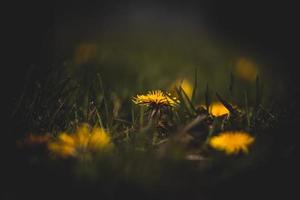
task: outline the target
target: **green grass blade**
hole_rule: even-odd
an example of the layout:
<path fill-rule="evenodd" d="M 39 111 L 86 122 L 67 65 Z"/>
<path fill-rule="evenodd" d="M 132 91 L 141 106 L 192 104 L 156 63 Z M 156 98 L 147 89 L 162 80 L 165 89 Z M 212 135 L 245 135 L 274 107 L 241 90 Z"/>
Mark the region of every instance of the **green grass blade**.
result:
<path fill-rule="evenodd" d="M 99 113 L 97 107 L 96 110 L 96 116 L 97 114 L 98 121 L 100 128 L 104 128 L 102 119 Z"/>
<path fill-rule="evenodd" d="M 198 79 L 198 75 L 197 68 L 195 68 L 195 71 L 194 84 L 192 93 L 191 102 L 195 103 L 196 91 L 197 91 Z"/>
<path fill-rule="evenodd" d="M 185 110 L 190 114 L 190 110 L 189 109 L 184 101 L 183 95 L 182 94 L 179 88 L 175 87 L 175 90 L 178 96 L 179 102 L 180 100 L 180 105 L 182 105 Z M 167 92 L 166 94 L 168 95 Z"/>
<path fill-rule="evenodd" d="M 248 95 L 247 91 L 244 92 L 245 104 L 245 108 L 247 120 L 247 125 L 249 129 L 250 127 L 250 115 L 249 110 L 248 99 Z"/>
<path fill-rule="evenodd" d="M 99 85 L 103 95 L 103 101 L 105 113 L 106 119 L 107 128 L 108 126 L 109 128 L 112 124 L 112 119 L 110 120 L 108 108 L 107 98 L 106 97 L 104 88 L 103 84 L 102 79 L 99 73 L 97 73 L 97 74 Z"/>
<path fill-rule="evenodd" d="M 187 102 L 193 113 L 194 116 L 196 114 L 196 110 L 192 102 L 189 98 L 188 96 L 181 86 L 180 85 L 180 89 L 183 95 L 186 102 Z"/>
<path fill-rule="evenodd" d="M 205 102 L 206 108 L 208 113 L 209 111 L 209 107 L 211 103 L 209 92 L 209 88 L 207 83 L 206 85 L 205 96 Z"/>
<path fill-rule="evenodd" d="M 237 114 L 235 110 L 231 105 L 230 103 L 229 103 L 225 100 L 216 92 L 216 95 L 219 101 L 228 109 L 231 114 L 236 115 Z"/>
<path fill-rule="evenodd" d="M 220 117 L 215 117 L 213 120 L 212 127 L 209 132 L 207 137 L 206 142 L 208 142 L 211 136 L 212 136 L 217 133 L 222 131 L 224 123 L 224 116 L 218 116 Z"/>

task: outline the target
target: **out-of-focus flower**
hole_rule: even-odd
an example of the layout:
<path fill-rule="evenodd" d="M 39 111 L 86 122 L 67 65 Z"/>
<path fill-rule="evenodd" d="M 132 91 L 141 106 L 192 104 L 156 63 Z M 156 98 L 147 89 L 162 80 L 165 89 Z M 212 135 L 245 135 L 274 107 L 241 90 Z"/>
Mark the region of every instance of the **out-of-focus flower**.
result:
<path fill-rule="evenodd" d="M 178 88 L 180 85 L 181 87 L 190 99 L 191 99 L 193 91 L 193 87 L 189 80 L 186 79 L 180 80 L 179 79 L 177 80 L 171 85 L 171 89 L 174 89 L 176 87 Z"/>
<path fill-rule="evenodd" d="M 168 107 L 175 107 L 179 102 L 179 101 L 176 97 L 172 97 L 170 93 L 165 93 L 160 90 L 157 90 L 153 91 L 149 91 L 148 94 L 144 95 L 137 95 L 137 96 L 132 98 L 132 101 L 136 104 L 142 105 L 151 106 L 156 108 L 165 106 Z"/>
<path fill-rule="evenodd" d="M 212 103 L 209 107 L 209 113 L 214 116 L 216 117 L 224 115 L 228 115 L 230 114 L 229 111 L 222 103 L 218 102 L 216 102 Z"/>
<path fill-rule="evenodd" d="M 236 76 L 247 81 L 255 81 L 256 77 L 258 73 L 258 68 L 256 64 L 250 60 L 246 58 L 239 58 L 236 63 L 234 67 L 234 71 Z"/>
<path fill-rule="evenodd" d="M 59 134 L 56 140 L 48 144 L 48 149 L 54 154 L 64 158 L 69 157 L 81 157 L 83 154 L 88 153 L 110 150 L 113 146 L 111 139 L 108 133 L 104 129 L 96 127 L 92 128 L 87 124 L 83 124 L 78 128 L 74 134 L 70 134 L 63 132 Z"/>
<path fill-rule="evenodd" d="M 20 147 L 25 146 L 40 146 L 47 145 L 47 144 L 51 139 L 51 137 L 50 133 L 46 133 L 48 134 L 39 135 L 35 134 L 30 134 L 23 140 L 21 140 L 17 141 L 17 145 Z"/>
<path fill-rule="evenodd" d="M 48 134 L 41 135 L 37 135 L 31 134 L 26 138 L 24 139 L 24 143 L 27 144 L 44 144 L 50 141 L 51 137 L 50 133 L 46 133 Z"/>
<path fill-rule="evenodd" d="M 74 57 L 74 63 L 78 65 L 83 64 L 90 61 L 92 59 L 96 57 L 97 49 L 97 45 L 96 45 L 92 43 L 81 43 L 75 48 Z"/>
<path fill-rule="evenodd" d="M 228 131 L 220 133 L 220 134 L 209 139 L 209 145 L 215 149 L 220 151 L 224 151 L 227 155 L 236 154 L 240 152 L 248 153 L 249 149 L 248 149 L 250 145 L 254 142 L 255 138 L 245 132 L 239 131 Z"/>

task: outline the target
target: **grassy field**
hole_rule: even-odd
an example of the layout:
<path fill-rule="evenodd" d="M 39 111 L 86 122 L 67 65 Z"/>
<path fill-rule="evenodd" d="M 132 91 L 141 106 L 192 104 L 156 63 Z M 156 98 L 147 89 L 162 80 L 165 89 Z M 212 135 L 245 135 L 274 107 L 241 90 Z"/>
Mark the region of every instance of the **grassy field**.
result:
<path fill-rule="evenodd" d="M 119 64 L 94 60 L 97 51 L 92 44 L 82 44 L 75 50 L 74 58 L 47 68 L 32 67 L 26 76 L 22 92 L 12 111 L 12 121 L 14 125 L 11 130 L 16 137 L 15 163 L 10 167 L 11 175 L 7 181 L 6 199 L 54 199 L 88 199 L 93 197 L 100 199 L 184 199 L 189 198 L 202 199 L 241 198 L 245 199 L 264 198 L 275 195 L 286 195 L 286 191 L 293 190 L 284 188 L 284 182 L 293 177 L 293 166 L 295 145 L 286 133 L 294 128 L 296 121 L 289 106 L 275 98 L 274 88 L 263 87 L 265 79 L 258 75 L 258 69 L 254 61 L 244 58 L 237 59 L 231 72 L 225 69 L 219 71 L 212 76 L 211 85 L 207 68 L 198 67 L 182 68 L 164 68 L 162 64 L 153 67 L 135 68 L 125 67 Z"/>
<path fill-rule="evenodd" d="M 2 140 L 5 157 L 3 176 L 3 199 L 205 199 L 267 199 L 275 197 L 291 200 L 297 186 L 291 183 L 297 179 L 296 151 L 298 147 L 297 130 L 299 125 L 297 87 L 292 81 L 298 78 L 289 66 L 283 65 L 275 60 L 267 59 L 249 44 L 234 45 L 221 39 L 216 39 L 199 21 L 198 8 L 186 7 L 187 12 L 181 12 L 181 8 L 172 12 L 159 6 L 138 6 L 135 11 L 129 4 L 114 11 L 102 9 L 87 9 L 58 5 L 55 22 L 51 28 L 43 23 L 35 23 L 36 16 L 43 16 L 42 11 L 35 11 L 28 19 L 32 26 L 22 28 L 17 33 L 30 30 L 18 46 L 22 49 L 20 58 L 14 55 L 14 59 L 26 59 L 33 63 L 48 63 L 11 67 L 13 78 L 6 82 L 5 86 L 16 84 L 8 93 L 9 104 L 3 104 L 9 109 L 7 138 Z M 51 37 L 42 47 L 38 30 L 44 28 Z M 276 45 L 268 36 L 265 45 L 269 51 Z M 234 29 L 238 36 L 240 27 L 251 30 L 245 22 Z M 280 51 L 291 57 L 288 48 Z M 118 12 L 127 7 L 128 13 Z M 258 24 L 266 25 L 257 17 Z M 188 9 L 196 13 L 193 18 Z M 243 14 L 244 10 L 232 9 Z M 257 34 L 256 28 L 251 33 Z M 41 48 L 45 51 L 32 50 Z M 14 100 L 9 96 L 14 93 Z M 276 32 L 273 39 L 280 34 Z M 284 41 L 281 47 L 289 42 Z M 40 62 L 44 57 L 49 59 Z"/>

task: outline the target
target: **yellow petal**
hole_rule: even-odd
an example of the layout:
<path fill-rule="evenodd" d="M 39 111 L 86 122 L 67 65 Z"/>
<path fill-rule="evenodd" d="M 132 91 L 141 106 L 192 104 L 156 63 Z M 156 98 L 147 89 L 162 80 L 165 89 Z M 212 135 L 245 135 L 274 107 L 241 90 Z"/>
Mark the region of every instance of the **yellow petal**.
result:
<path fill-rule="evenodd" d="M 59 156 L 63 157 L 67 157 L 74 156 L 76 152 L 75 148 L 73 146 L 65 145 L 57 143 L 50 143 L 48 146 L 49 151 Z"/>
<path fill-rule="evenodd" d="M 87 146 L 89 139 L 90 135 L 89 130 L 89 126 L 86 124 L 84 124 L 80 126 L 76 131 L 76 145 L 80 146 L 84 148 Z"/>
<path fill-rule="evenodd" d="M 97 151 L 106 148 L 111 147 L 111 141 L 110 136 L 106 133 L 104 129 L 98 128 L 94 128 L 92 132 L 91 137 L 89 143 L 89 148 L 94 151 Z"/>
<path fill-rule="evenodd" d="M 214 103 L 212 103 L 209 108 L 209 113 L 210 113 L 214 116 L 216 117 L 221 116 L 227 114 L 225 115 L 229 115 L 229 111 L 222 103 L 216 102 Z"/>
<path fill-rule="evenodd" d="M 64 143 L 70 146 L 73 146 L 75 143 L 74 138 L 68 134 L 64 133 L 60 133 L 58 139 L 59 137 L 60 142 Z"/>

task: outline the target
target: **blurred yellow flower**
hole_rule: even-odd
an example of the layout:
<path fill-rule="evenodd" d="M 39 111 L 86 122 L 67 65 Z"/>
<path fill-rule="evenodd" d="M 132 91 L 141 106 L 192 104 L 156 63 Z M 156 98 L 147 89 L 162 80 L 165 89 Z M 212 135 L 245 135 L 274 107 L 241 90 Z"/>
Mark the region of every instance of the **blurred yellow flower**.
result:
<path fill-rule="evenodd" d="M 74 63 L 78 65 L 86 63 L 90 61 L 96 57 L 97 51 L 97 45 L 92 43 L 81 43 L 75 48 L 74 57 Z"/>
<path fill-rule="evenodd" d="M 45 144 L 50 141 L 51 137 L 50 133 L 48 133 L 43 135 L 39 135 L 29 134 L 24 140 L 24 144 L 29 145 L 34 145 Z"/>
<path fill-rule="evenodd" d="M 193 85 L 191 84 L 189 80 L 185 79 L 181 80 L 180 79 L 176 80 L 172 85 L 171 88 L 177 87 L 177 89 L 180 85 L 181 87 L 190 99 L 192 98 L 193 89 Z"/>
<path fill-rule="evenodd" d="M 95 151 L 109 147 L 111 147 L 111 139 L 110 137 L 103 129 L 99 128 L 94 128 L 91 133 L 90 139 L 88 144 L 90 149 L 90 150 Z"/>
<path fill-rule="evenodd" d="M 234 68 L 235 75 L 242 79 L 246 80 L 247 81 L 253 81 L 255 80 L 258 73 L 258 68 L 256 64 L 250 60 L 242 57 L 237 60 L 235 65 Z"/>
<path fill-rule="evenodd" d="M 218 102 L 216 102 L 212 103 L 209 107 L 209 113 L 214 116 L 216 117 L 224 115 L 228 115 L 230 114 L 229 111 L 222 103 Z"/>
<path fill-rule="evenodd" d="M 139 104 L 149 106 L 156 106 L 154 107 L 164 106 L 175 107 L 179 102 L 179 100 L 175 97 L 171 97 L 171 94 L 169 93 L 165 93 L 160 90 L 156 90 L 154 91 L 149 91 L 148 94 L 144 95 L 137 95 L 137 96 L 132 98 L 132 100 L 135 104 Z"/>
<path fill-rule="evenodd" d="M 225 131 L 227 132 L 223 132 L 216 136 L 213 136 L 208 142 L 210 146 L 217 150 L 224 151 L 227 155 L 235 154 L 239 153 L 241 151 L 245 153 L 248 153 L 248 149 L 250 145 L 254 142 L 255 138 L 245 132 L 239 131 Z"/>
<path fill-rule="evenodd" d="M 75 134 L 70 134 L 63 132 L 59 134 L 57 140 L 53 141 L 48 144 L 48 149 L 53 153 L 59 156 L 64 158 L 69 157 L 80 157 L 82 154 L 87 153 L 102 151 L 108 150 L 112 148 L 111 139 L 109 135 L 105 130 L 101 128 L 95 127 L 91 129 L 88 124 L 84 124 L 77 128 Z"/>
<path fill-rule="evenodd" d="M 20 140 L 17 141 L 17 146 L 20 147 L 46 147 L 48 143 L 49 142 L 50 142 L 52 137 L 51 137 L 50 133 L 48 133 L 41 135 L 31 134 L 27 135 L 24 139 Z"/>

